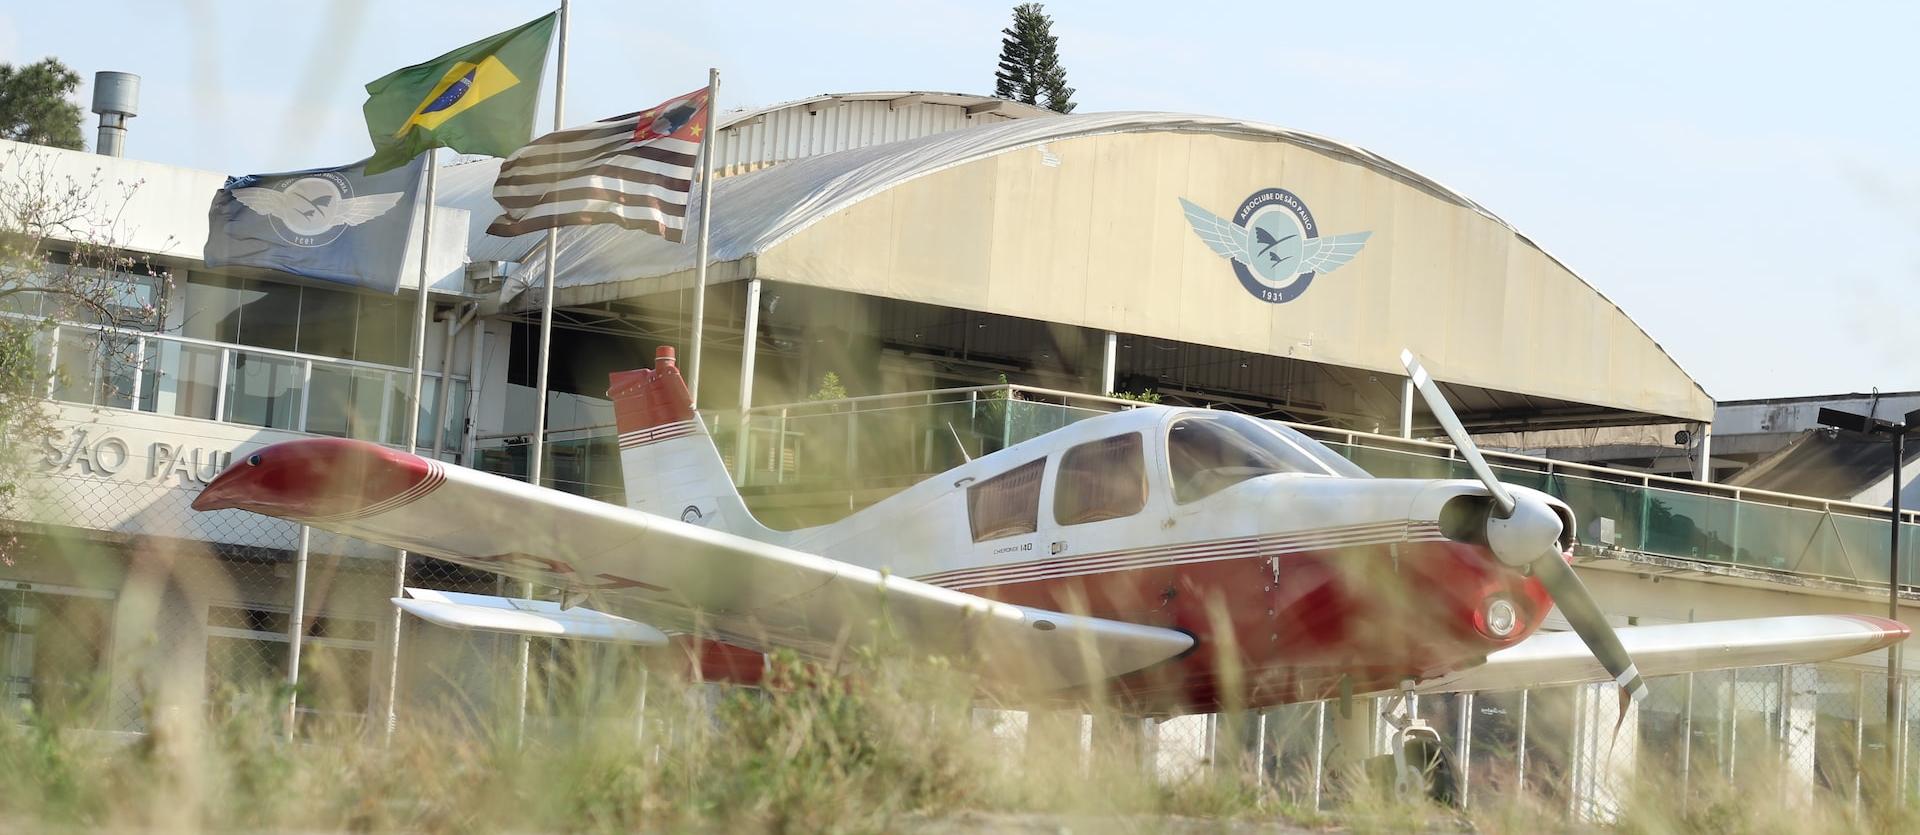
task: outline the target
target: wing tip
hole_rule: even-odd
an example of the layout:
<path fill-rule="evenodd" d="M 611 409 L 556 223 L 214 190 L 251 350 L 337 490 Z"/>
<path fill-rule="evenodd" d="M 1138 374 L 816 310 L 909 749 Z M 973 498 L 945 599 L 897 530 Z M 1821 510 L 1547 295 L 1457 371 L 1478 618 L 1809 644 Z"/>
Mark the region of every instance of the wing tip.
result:
<path fill-rule="evenodd" d="M 1884 648 L 1904 641 L 1912 635 L 1912 628 L 1903 622 L 1883 617 L 1866 615 L 1850 614 L 1841 616 L 1859 623 L 1878 633 L 1872 649 Z"/>

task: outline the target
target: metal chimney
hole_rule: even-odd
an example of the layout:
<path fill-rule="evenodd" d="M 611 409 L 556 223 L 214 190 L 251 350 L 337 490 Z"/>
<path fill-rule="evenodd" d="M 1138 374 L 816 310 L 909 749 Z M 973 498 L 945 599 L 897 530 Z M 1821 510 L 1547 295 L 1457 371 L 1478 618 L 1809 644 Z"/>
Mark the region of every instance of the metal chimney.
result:
<path fill-rule="evenodd" d="M 99 154 L 116 157 L 122 156 L 127 132 L 126 120 L 137 115 L 140 76 L 131 73 L 111 71 L 98 71 L 95 76 L 91 111 L 100 116 L 96 150 Z"/>

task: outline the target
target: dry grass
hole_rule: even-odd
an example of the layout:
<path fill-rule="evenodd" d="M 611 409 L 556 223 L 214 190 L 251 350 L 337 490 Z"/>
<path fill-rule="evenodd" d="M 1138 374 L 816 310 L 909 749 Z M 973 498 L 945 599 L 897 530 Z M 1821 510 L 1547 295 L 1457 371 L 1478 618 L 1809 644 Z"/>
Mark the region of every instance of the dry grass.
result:
<path fill-rule="evenodd" d="M 1563 811 L 1535 798 L 1480 797 L 1466 816 L 1362 791 L 1332 814 L 1292 807 L 1284 795 L 1246 779 L 1247 769 L 1225 767 L 1168 785 L 1148 778 L 1138 747 L 1125 734 L 1097 733 L 1087 755 L 1075 745 L 1026 746 L 994 736 L 974 719 L 968 679 L 936 662 L 883 661 L 868 652 L 833 672 L 782 661 L 781 686 L 768 691 L 713 689 L 656 675 L 648 686 L 648 721 L 641 731 L 632 712 L 605 706 L 632 703 L 632 682 L 602 680 L 588 655 L 571 667 L 562 693 L 541 694 L 568 715 L 605 717 L 544 724 L 520 746 L 506 717 L 413 710 L 389 745 L 362 725 L 309 725 L 296 743 L 283 740 L 277 693 L 235 694 L 209 717 L 203 708 L 158 711 L 143 736 L 115 736 L 77 729 L 56 714 L 0 723 L 0 828 L 157 831 L 662 832 L 976 832 L 1425 831 L 1513 833 L 1568 830 Z M 1695 785 L 1683 796 L 1656 774 L 1644 773 L 1626 803 L 1617 829 L 1635 833 L 1920 831 L 1920 818 L 1910 813 L 1855 818 L 1847 801 L 1818 792 L 1802 803 L 1790 792 L 1766 791 L 1779 777 L 1757 767 L 1744 770 L 1743 786 Z"/>

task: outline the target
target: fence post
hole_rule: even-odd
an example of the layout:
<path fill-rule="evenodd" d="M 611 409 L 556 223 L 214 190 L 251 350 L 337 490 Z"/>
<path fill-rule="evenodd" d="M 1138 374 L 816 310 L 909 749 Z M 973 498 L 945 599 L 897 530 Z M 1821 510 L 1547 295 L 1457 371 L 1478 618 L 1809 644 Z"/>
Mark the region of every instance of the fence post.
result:
<path fill-rule="evenodd" d="M 1682 722 L 1681 769 L 1682 797 L 1683 806 L 1690 803 L 1691 747 L 1693 724 L 1695 674 L 1687 673 L 1685 677 L 1684 700 Z"/>
<path fill-rule="evenodd" d="M 1325 752 L 1326 700 L 1316 701 L 1315 714 L 1314 752 L 1312 759 L 1312 808 L 1317 812 L 1321 810 L 1324 778 Z"/>
<path fill-rule="evenodd" d="M 1853 758 L 1854 772 L 1853 786 L 1854 810 L 1857 815 L 1860 811 L 1863 782 L 1864 732 L 1866 709 L 1867 673 L 1863 671 L 1858 674 L 1856 684 L 1854 754 Z"/>
<path fill-rule="evenodd" d="M 300 667 L 304 636 L 305 602 L 311 532 L 309 526 L 301 525 L 298 534 L 289 622 L 287 627 L 289 647 L 286 680 L 288 687 L 285 728 L 285 735 L 288 740 L 295 738 L 297 727 L 297 695 L 300 682 Z"/>
<path fill-rule="evenodd" d="M 1526 784 L 1528 725 L 1530 690 L 1522 689 L 1520 693 L 1519 713 L 1517 734 L 1516 781 L 1516 793 L 1524 793 Z"/>
<path fill-rule="evenodd" d="M 1459 806 L 1463 809 L 1467 807 L 1469 800 L 1469 782 L 1471 767 L 1471 739 L 1473 731 L 1473 708 L 1476 694 L 1470 692 L 1458 694 L 1457 738 L 1456 745 L 1457 772 L 1456 779 Z"/>

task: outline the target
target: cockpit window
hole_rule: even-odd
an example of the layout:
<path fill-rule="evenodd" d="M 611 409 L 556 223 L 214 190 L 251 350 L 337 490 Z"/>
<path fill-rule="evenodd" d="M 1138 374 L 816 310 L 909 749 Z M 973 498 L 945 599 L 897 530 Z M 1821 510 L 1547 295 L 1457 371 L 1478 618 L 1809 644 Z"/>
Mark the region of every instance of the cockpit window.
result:
<path fill-rule="evenodd" d="M 1277 473 L 1333 474 L 1326 465 L 1260 422 L 1242 415 L 1228 413 L 1215 416 L 1180 418 L 1169 428 L 1168 451 L 1175 501 L 1182 504 L 1198 500 L 1247 479 Z"/>
<path fill-rule="evenodd" d="M 971 531 L 975 542 L 1037 531 L 1038 508 L 1045 458 L 1040 458 L 997 476 L 967 487 L 967 499 Z"/>
<path fill-rule="evenodd" d="M 1331 449 L 1326 445 L 1290 427 L 1272 422 L 1265 422 L 1266 426 L 1294 443 L 1325 465 L 1334 475 L 1349 478 L 1372 478 L 1371 474 L 1354 462 Z"/>
<path fill-rule="evenodd" d="M 1056 523 L 1064 526 L 1132 516 L 1144 508 L 1147 493 L 1145 465 L 1141 433 L 1129 433 L 1073 446 L 1062 457 L 1056 481 L 1054 510 Z"/>

